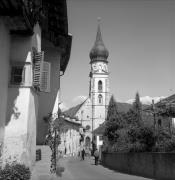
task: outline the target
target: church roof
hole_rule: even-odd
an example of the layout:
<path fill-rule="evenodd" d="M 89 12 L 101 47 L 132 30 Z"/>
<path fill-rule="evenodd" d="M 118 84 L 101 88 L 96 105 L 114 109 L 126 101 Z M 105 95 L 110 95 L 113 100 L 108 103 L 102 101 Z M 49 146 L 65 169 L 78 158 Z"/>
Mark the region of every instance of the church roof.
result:
<path fill-rule="evenodd" d="M 58 127 L 62 124 L 67 123 L 68 124 L 72 124 L 77 126 L 81 126 L 81 123 L 74 121 L 73 120 L 62 117 L 59 117 L 59 120 L 58 118 L 54 121 L 56 126 L 57 127 Z"/>
<path fill-rule="evenodd" d="M 105 122 L 102 124 L 92 132 L 95 133 L 93 134 L 100 135 L 104 134 L 105 130 Z"/>
<path fill-rule="evenodd" d="M 85 101 L 80 104 L 77 105 L 63 112 L 64 115 L 72 118 L 76 118 L 75 117 L 76 114 L 86 101 L 87 99 Z"/>
<path fill-rule="evenodd" d="M 91 60 L 91 64 L 94 61 L 106 61 L 107 63 L 107 59 L 109 55 L 109 53 L 103 42 L 100 28 L 100 24 L 98 24 L 96 39 L 96 40 L 92 49 L 91 50 L 89 55 Z"/>

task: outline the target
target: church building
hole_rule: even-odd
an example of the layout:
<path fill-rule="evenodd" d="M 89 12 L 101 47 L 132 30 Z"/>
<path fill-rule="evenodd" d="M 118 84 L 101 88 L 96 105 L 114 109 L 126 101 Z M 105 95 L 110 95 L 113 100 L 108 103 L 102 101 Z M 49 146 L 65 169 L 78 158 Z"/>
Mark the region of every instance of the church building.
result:
<path fill-rule="evenodd" d="M 68 116 L 71 118 L 77 118 L 77 119 L 81 124 L 84 130 L 84 143 L 85 147 L 90 147 L 91 142 L 94 142 L 95 140 L 93 136 L 93 131 L 97 128 L 105 121 L 107 114 L 107 110 L 109 102 L 110 97 L 109 88 L 109 81 L 108 62 L 107 58 L 108 58 L 109 53 L 105 46 L 103 42 L 102 37 L 100 26 L 100 24 L 98 24 L 96 39 L 94 45 L 91 50 L 89 55 L 90 57 L 90 71 L 89 78 L 90 76 L 89 89 L 89 95 L 87 99 L 82 103 L 64 112 L 64 115 Z"/>

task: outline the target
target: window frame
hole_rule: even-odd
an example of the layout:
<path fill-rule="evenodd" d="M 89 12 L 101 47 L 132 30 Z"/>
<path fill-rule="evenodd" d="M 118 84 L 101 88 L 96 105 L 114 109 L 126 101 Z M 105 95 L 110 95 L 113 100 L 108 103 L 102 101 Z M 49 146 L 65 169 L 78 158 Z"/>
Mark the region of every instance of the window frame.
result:
<path fill-rule="evenodd" d="M 25 84 L 26 76 L 25 72 L 26 74 L 26 70 L 25 63 L 23 62 L 11 62 L 10 65 L 10 71 L 9 82 L 10 86 L 24 86 Z M 13 68 L 15 71 L 15 68 L 21 68 L 22 70 L 21 78 L 21 82 L 19 83 L 14 81 L 14 78 L 15 74 L 13 72 Z M 16 76 L 21 76 L 19 75 L 18 75 Z"/>
<path fill-rule="evenodd" d="M 99 104 L 103 104 L 103 97 L 100 93 L 98 96 L 98 102 Z"/>
<path fill-rule="evenodd" d="M 99 141 L 103 141 L 103 135 L 99 135 Z"/>
<path fill-rule="evenodd" d="M 98 91 L 101 92 L 103 91 L 103 83 L 100 79 L 98 82 Z"/>

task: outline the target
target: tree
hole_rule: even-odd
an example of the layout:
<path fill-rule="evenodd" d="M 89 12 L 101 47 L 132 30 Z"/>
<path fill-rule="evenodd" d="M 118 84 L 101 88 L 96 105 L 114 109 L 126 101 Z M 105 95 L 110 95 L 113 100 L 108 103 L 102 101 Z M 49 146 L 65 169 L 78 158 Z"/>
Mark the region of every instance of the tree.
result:
<path fill-rule="evenodd" d="M 154 131 L 152 127 L 148 127 L 144 126 L 136 127 L 133 126 L 128 129 L 128 143 L 129 151 L 132 152 L 147 152 L 152 151 L 152 149 L 154 146 L 156 141 L 156 137 L 154 133 Z"/>
<path fill-rule="evenodd" d="M 117 104 L 113 96 L 112 95 L 109 103 L 107 117 L 105 125 L 105 131 L 104 135 L 107 136 L 108 140 L 112 142 L 117 140 L 119 136 L 117 132 L 118 129 L 122 127 L 122 119 L 119 113 L 117 108 Z"/>
<path fill-rule="evenodd" d="M 132 108 L 133 112 L 133 115 L 134 121 L 136 125 L 140 126 L 142 122 L 142 105 L 140 101 L 139 93 L 137 91 L 135 98 L 135 100 L 133 104 L 133 110 Z"/>

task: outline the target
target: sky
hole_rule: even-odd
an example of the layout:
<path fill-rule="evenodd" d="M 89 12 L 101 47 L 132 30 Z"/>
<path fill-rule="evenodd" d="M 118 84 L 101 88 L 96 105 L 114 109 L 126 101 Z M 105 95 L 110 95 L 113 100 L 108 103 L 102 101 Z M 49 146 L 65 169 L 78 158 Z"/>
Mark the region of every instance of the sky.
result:
<path fill-rule="evenodd" d="M 89 53 L 95 41 L 98 23 L 97 18 L 101 16 L 101 28 L 102 36 L 105 46 L 109 51 L 109 55 L 108 59 L 109 63 L 108 67 L 110 72 L 109 78 L 110 82 L 110 93 L 113 94 L 117 101 L 124 102 L 134 98 L 137 91 L 138 91 L 141 97 L 156 97 L 163 96 L 165 97 L 175 93 L 175 0 L 67 0 L 69 31 L 73 36 L 70 60 L 66 70 L 65 75 L 61 77 L 61 98 L 65 105 L 69 107 L 73 105 L 77 99 L 88 95 L 89 87 L 89 81 L 90 63 Z"/>

